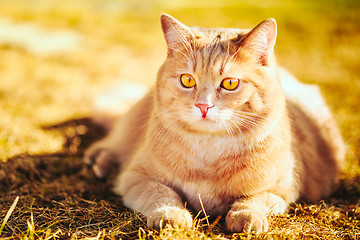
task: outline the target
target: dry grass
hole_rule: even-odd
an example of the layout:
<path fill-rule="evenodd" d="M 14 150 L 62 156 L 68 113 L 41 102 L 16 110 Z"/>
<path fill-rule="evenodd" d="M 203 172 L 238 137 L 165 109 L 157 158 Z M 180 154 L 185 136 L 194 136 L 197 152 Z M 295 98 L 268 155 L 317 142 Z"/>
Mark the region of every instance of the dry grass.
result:
<path fill-rule="evenodd" d="M 285 1 L 273 0 L 260 3 L 248 0 L 239 2 L 229 0 L 215 1 L 187 1 L 73 0 L 54 1 L 46 0 L 2 0 L 0 4 L 0 15 L 18 24 L 31 23 L 50 31 L 72 31 L 81 36 L 81 44 L 76 50 L 53 53 L 36 53 L 22 44 L 2 43 L 0 36 L 0 159 L 0 230 L 0 238 L 13 239 L 223 239 L 360 239 L 360 116 L 359 112 L 360 80 L 360 3 L 356 0 Z M 279 62 L 305 82 L 319 84 L 335 114 L 349 148 L 348 163 L 343 175 L 340 187 L 333 196 L 319 203 L 300 203 L 292 205 L 286 215 L 272 217 L 270 232 L 261 235 L 231 234 L 225 231 L 223 219 L 210 218 L 208 223 L 203 219 L 199 219 L 193 229 L 187 231 L 167 227 L 159 232 L 146 228 L 143 217 L 123 207 L 120 198 L 111 193 L 109 181 L 102 182 L 94 178 L 92 172 L 83 165 L 81 158 L 83 150 L 92 142 L 104 135 L 104 130 L 91 123 L 87 118 L 91 115 L 94 98 L 117 81 L 142 83 L 149 86 L 153 84 L 157 69 L 165 56 L 165 45 L 159 25 L 159 16 L 161 12 L 171 13 L 188 25 L 235 27 L 251 27 L 267 17 L 276 17 L 280 29 L 276 49 Z M 10 210 L 17 196 L 21 196 L 15 208 Z"/>

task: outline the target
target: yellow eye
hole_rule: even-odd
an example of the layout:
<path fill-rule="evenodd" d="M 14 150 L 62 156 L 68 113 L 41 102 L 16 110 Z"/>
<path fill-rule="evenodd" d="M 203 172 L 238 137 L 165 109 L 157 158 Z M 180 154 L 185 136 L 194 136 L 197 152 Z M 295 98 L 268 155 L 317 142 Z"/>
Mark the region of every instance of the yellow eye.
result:
<path fill-rule="evenodd" d="M 227 90 L 234 90 L 238 87 L 239 83 L 239 79 L 233 78 L 225 78 L 221 83 L 221 87 Z"/>
<path fill-rule="evenodd" d="M 180 76 L 180 80 L 182 84 L 185 88 L 191 88 L 195 86 L 196 85 L 196 81 L 195 81 L 194 77 L 189 74 L 183 74 Z"/>

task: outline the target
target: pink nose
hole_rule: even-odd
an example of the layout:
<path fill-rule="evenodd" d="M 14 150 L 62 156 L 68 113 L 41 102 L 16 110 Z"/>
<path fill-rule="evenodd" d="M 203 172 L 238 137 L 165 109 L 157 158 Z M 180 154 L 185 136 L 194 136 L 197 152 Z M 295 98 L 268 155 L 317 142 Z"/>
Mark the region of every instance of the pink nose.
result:
<path fill-rule="evenodd" d="M 215 107 L 213 106 L 215 105 L 209 106 L 208 104 L 196 103 L 195 106 L 199 108 L 202 114 L 202 118 L 206 118 L 207 113 L 209 108 Z"/>

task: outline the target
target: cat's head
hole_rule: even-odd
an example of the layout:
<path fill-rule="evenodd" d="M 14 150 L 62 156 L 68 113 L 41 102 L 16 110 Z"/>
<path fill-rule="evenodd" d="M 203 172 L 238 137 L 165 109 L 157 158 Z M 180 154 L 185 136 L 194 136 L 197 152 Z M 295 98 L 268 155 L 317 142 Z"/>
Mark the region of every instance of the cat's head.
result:
<path fill-rule="evenodd" d="M 284 99 L 276 72 L 273 50 L 276 38 L 276 22 L 272 19 L 267 19 L 251 30 L 230 29 L 220 28 L 209 29 L 194 27 L 187 27 L 169 15 L 162 14 L 161 20 L 162 27 L 168 47 L 168 55 L 166 60 L 159 71 L 156 86 L 155 103 L 157 116 L 166 126 L 175 130 L 202 133 L 241 135 L 251 133 L 255 134 L 263 128 L 270 128 L 277 115 L 276 111 L 283 109 Z"/>

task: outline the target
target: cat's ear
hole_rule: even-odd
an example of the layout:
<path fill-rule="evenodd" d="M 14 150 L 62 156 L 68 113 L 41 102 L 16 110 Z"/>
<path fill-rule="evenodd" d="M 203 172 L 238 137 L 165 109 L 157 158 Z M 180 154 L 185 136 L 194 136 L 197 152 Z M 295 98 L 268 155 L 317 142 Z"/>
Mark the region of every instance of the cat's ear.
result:
<path fill-rule="evenodd" d="M 162 14 L 161 17 L 161 24 L 162 28 L 169 50 L 174 49 L 178 46 L 182 44 L 185 48 L 187 44 L 188 45 L 189 45 L 189 41 L 194 38 L 194 34 L 191 32 L 189 28 L 171 16 L 166 14 Z"/>
<path fill-rule="evenodd" d="M 272 18 L 270 18 L 265 20 L 259 24 L 248 33 L 241 39 L 240 46 L 243 50 L 247 51 L 251 51 L 256 56 L 259 63 L 263 65 L 268 65 L 273 53 L 274 48 L 276 40 L 277 30 L 276 21 Z"/>

